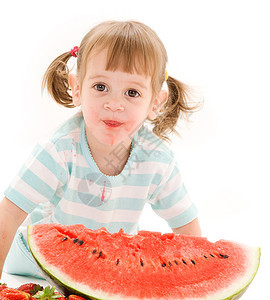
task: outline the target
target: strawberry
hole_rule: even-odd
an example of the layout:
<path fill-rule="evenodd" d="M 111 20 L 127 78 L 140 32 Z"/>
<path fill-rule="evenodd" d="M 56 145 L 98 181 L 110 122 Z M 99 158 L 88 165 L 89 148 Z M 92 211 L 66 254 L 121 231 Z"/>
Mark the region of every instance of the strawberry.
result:
<path fill-rule="evenodd" d="M 63 294 L 62 294 L 58 292 L 54 292 L 54 294 L 55 294 L 59 297 L 56 299 L 61 300 L 66 300 L 66 299 Z"/>
<path fill-rule="evenodd" d="M 68 300 L 86 300 L 86 299 L 80 296 L 76 295 L 72 295 L 74 294 L 68 296 Z"/>
<path fill-rule="evenodd" d="M 44 300 L 51 300 L 55 299 L 60 300 L 65 300 L 65 297 L 60 293 L 56 291 L 55 292 L 55 287 L 52 287 L 48 286 L 42 291 L 40 291 L 36 293 L 33 297 L 34 298 Z"/>
<path fill-rule="evenodd" d="M 22 291 L 18 291 L 17 289 L 10 288 L 6 288 L 2 290 L 0 294 L 0 299 L 18 300 L 29 300 L 30 298 L 30 294 L 27 293 Z"/>
<path fill-rule="evenodd" d="M 0 294 L 3 289 L 7 288 L 7 286 L 4 282 L 3 285 L 1 282 L 0 285 Z"/>
<path fill-rule="evenodd" d="M 86 299 L 80 296 L 76 295 L 75 295 L 71 294 L 73 295 L 69 295 L 68 300 L 86 300 Z"/>
<path fill-rule="evenodd" d="M 38 284 L 32 283 L 26 283 L 28 284 L 24 284 L 17 288 L 18 290 L 26 292 L 30 294 L 31 295 L 35 295 L 38 291 L 42 291 L 43 289 L 43 287 Z"/>

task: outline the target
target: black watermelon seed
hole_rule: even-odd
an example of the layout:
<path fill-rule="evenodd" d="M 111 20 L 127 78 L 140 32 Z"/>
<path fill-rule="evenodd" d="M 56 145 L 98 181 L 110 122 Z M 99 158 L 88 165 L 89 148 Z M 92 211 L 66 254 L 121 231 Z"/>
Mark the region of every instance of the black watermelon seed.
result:
<path fill-rule="evenodd" d="M 95 254 L 97 251 L 95 248 L 92 253 Z"/>
<path fill-rule="evenodd" d="M 99 256 L 99 259 L 102 255 L 102 250 L 101 252 L 100 250 L 98 258 Z"/>
<path fill-rule="evenodd" d="M 171 262 L 169 260 L 169 265 L 172 266 Z"/>
<path fill-rule="evenodd" d="M 183 263 L 186 264 L 188 264 L 184 261 L 186 260 L 182 260 Z"/>
<path fill-rule="evenodd" d="M 117 265 L 118 265 L 120 261 L 119 260 L 118 258 L 116 264 Z"/>
<path fill-rule="evenodd" d="M 80 246 L 85 242 L 82 240 L 81 239 L 78 243 L 79 246 L 80 244 Z"/>
<path fill-rule="evenodd" d="M 211 257 L 214 257 L 214 255 L 210 254 Z"/>
<path fill-rule="evenodd" d="M 196 264 L 194 260 L 191 260 L 192 264 L 196 265 L 194 264 Z"/>
<path fill-rule="evenodd" d="M 178 262 L 176 260 L 174 261 L 177 266 L 178 264 Z"/>
<path fill-rule="evenodd" d="M 68 238 L 67 237 L 63 237 L 62 240 L 62 241 L 66 241 Z"/>
<path fill-rule="evenodd" d="M 141 266 L 145 265 L 144 264 L 142 260 L 140 262 Z"/>
<path fill-rule="evenodd" d="M 204 256 L 207 260 L 207 256 L 205 255 Z"/>
<path fill-rule="evenodd" d="M 228 258 L 230 256 L 226 255 L 223 255 L 223 258 Z"/>
<path fill-rule="evenodd" d="M 76 243 L 80 240 L 77 238 L 73 240 L 73 243 Z"/>
<path fill-rule="evenodd" d="M 166 267 L 166 263 L 164 263 L 163 262 L 162 267 Z"/>

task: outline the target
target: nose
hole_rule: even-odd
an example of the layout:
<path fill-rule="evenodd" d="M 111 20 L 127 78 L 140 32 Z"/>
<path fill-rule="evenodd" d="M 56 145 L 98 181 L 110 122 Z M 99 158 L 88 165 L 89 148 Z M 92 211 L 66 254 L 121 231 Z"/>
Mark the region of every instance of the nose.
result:
<path fill-rule="evenodd" d="M 113 101 L 109 101 L 104 104 L 105 111 L 106 110 L 110 110 L 114 112 L 118 111 L 120 112 L 124 111 L 124 108 L 122 104 L 118 101 L 112 100 Z"/>

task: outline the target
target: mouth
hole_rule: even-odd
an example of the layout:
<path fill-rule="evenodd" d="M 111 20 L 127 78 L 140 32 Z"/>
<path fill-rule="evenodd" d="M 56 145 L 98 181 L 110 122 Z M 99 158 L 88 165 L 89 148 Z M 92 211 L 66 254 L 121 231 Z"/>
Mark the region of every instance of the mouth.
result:
<path fill-rule="evenodd" d="M 117 121 L 111 120 L 103 120 L 104 124 L 109 127 L 111 128 L 115 128 L 120 127 L 123 123 Z"/>

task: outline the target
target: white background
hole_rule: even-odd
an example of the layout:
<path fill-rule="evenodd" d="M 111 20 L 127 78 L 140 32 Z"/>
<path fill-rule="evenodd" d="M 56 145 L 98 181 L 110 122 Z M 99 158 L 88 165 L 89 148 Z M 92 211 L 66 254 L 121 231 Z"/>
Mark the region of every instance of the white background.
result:
<path fill-rule="evenodd" d="M 228 1 L 208 0 L 150 1 L 104 0 L 100 1 L 64 0 L 49 0 L 45 1 L 7 1 L 0 9 L 1 108 L 0 112 L 1 144 L 1 157 L 0 190 L 3 192 L 25 160 L 38 140 L 75 112 L 56 105 L 45 93 L 42 97 L 40 87 L 42 77 L 48 64 L 57 56 L 77 45 L 92 26 L 104 20 L 113 19 L 123 20 L 134 19 L 144 22 L 156 31 L 167 48 L 169 59 L 168 70 L 169 74 L 196 88 L 199 96 L 204 98 L 204 105 L 202 110 L 192 116 L 192 122 L 188 124 L 179 123 L 181 138 L 175 137 L 171 146 L 177 154 L 186 186 L 200 213 L 199 218 L 204 235 L 212 241 L 222 238 L 234 240 L 262 248 L 261 266 L 257 275 L 247 292 L 241 299 L 269 299 L 268 286 L 270 282 L 266 268 L 270 266 L 269 223 L 269 171 L 270 167 L 268 133 L 270 125 L 269 117 L 270 51 L 269 35 L 270 23 L 268 1 Z M 142 217 L 141 228 L 152 230 L 166 231 L 170 230 L 165 223 L 146 208 Z"/>

